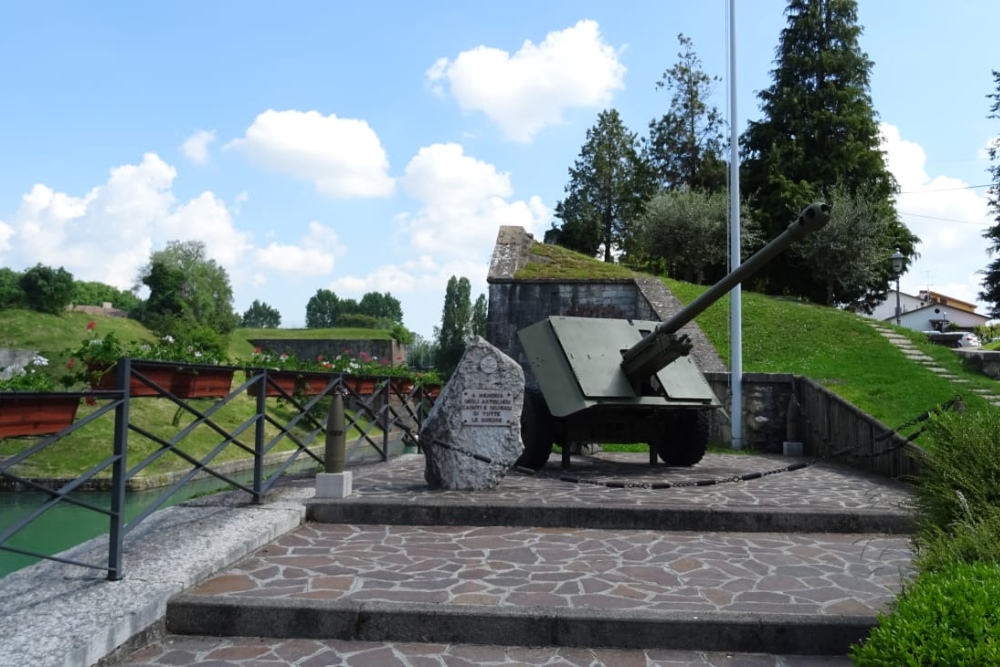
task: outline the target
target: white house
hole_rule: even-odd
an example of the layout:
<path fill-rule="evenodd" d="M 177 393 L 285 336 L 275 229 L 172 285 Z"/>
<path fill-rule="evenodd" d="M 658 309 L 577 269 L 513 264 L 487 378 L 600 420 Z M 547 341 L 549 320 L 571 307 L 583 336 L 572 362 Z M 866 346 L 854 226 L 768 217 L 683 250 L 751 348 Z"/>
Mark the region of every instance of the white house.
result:
<path fill-rule="evenodd" d="M 900 325 L 907 328 L 918 331 L 944 330 L 953 324 L 960 329 L 970 329 L 985 324 L 990 318 L 975 312 L 975 304 L 970 303 L 928 290 L 921 290 L 917 296 L 899 292 L 900 314 Z M 895 323 L 896 291 L 890 290 L 886 300 L 873 310 L 871 317 L 883 321 Z"/>

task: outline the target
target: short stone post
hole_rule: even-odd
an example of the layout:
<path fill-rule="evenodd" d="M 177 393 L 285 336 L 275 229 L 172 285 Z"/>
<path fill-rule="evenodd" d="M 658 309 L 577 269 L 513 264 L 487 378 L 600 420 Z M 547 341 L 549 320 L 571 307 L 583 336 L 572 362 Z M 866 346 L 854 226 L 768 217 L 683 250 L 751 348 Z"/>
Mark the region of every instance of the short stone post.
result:
<path fill-rule="evenodd" d="M 343 397 L 338 391 L 333 394 L 327 420 L 324 457 L 324 468 L 325 472 L 317 474 L 315 497 L 320 498 L 343 498 L 352 494 L 352 472 L 345 470 L 346 456 L 346 435 L 344 401 Z"/>
<path fill-rule="evenodd" d="M 787 456 L 802 456 L 804 448 L 803 442 L 801 441 L 799 423 L 801 409 L 794 392 L 790 396 L 786 419 L 786 438 L 783 444 L 783 454 Z"/>

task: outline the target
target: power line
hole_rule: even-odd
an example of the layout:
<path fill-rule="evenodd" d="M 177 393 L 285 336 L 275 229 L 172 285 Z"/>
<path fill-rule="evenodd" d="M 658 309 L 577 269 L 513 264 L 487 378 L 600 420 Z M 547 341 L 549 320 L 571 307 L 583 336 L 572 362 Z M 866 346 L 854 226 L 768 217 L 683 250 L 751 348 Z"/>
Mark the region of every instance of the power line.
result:
<path fill-rule="evenodd" d="M 982 226 L 991 224 L 988 222 L 977 222 L 960 220 L 948 218 L 912 213 L 902 211 L 898 211 L 899 214 L 923 218 L 971 225 Z"/>
<path fill-rule="evenodd" d="M 985 184 L 981 185 L 974 185 L 959 187 L 928 190 L 911 191 L 901 192 L 898 194 L 916 194 L 940 192 L 956 191 L 973 189 L 986 188 L 992 187 L 995 184 Z"/>

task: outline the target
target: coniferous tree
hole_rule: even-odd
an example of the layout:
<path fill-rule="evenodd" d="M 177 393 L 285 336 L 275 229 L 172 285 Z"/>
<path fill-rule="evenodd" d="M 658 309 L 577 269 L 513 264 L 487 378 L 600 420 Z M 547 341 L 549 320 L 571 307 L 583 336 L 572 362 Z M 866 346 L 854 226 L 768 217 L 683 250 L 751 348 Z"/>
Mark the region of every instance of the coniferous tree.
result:
<path fill-rule="evenodd" d="M 725 189 L 727 184 L 727 162 L 722 156 L 727 143 L 723 133 L 725 125 L 718 109 L 706 103 L 720 77 L 712 77 L 703 71 L 701 62 L 694 51 L 692 40 L 681 33 L 678 38 L 682 50 L 678 55 L 678 62 L 664 73 L 656 85 L 657 89 L 665 89 L 672 94 L 669 111 L 661 117 L 649 123 L 649 156 L 661 188 L 670 191 L 685 189 L 716 191 Z"/>
<path fill-rule="evenodd" d="M 988 205 L 994 216 L 994 224 L 983 233 L 983 237 L 989 240 L 988 256 L 1000 255 L 1000 138 L 995 138 L 987 151 L 991 161 L 989 172 L 992 178 L 992 185 L 988 192 Z M 1000 318 L 1000 256 L 996 256 L 982 272 L 984 276 L 982 283 L 983 290 L 978 297 L 989 304 L 989 314 L 991 318 Z M 1000 71 L 993 70 L 995 91 L 987 96 L 992 101 L 989 118 L 1000 119 Z"/>
<path fill-rule="evenodd" d="M 879 130 L 869 91 L 869 76 L 873 64 L 858 44 L 863 29 L 857 22 L 857 0 L 789 0 L 786 10 L 787 26 L 782 30 L 771 87 L 759 93 L 764 119 L 750 123 L 742 139 L 744 155 L 741 185 L 749 200 L 753 217 L 760 223 L 766 241 L 780 233 L 811 200 L 828 199 L 836 186 L 852 197 L 862 190 L 879 205 L 879 217 L 890 221 L 879 240 L 878 256 L 883 258 L 878 271 L 866 278 L 859 275 L 844 293 L 833 294 L 834 303 L 849 301 L 860 290 L 869 301 L 883 298 L 894 276 L 889 258 L 898 247 L 906 257 L 912 257 L 918 240 L 898 219 L 892 200 L 898 188 L 881 152 Z M 761 271 L 757 286 L 769 292 L 796 294 L 821 303 L 829 302 L 828 281 L 811 272 L 811 267 L 793 246 Z"/>
<path fill-rule="evenodd" d="M 450 376 L 460 361 L 471 333 L 471 284 L 467 278 L 452 276 L 447 283 L 441 326 L 437 332 L 436 366 L 446 376 Z"/>
<path fill-rule="evenodd" d="M 556 204 L 556 216 L 564 222 L 563 229 L 555 228 L 558 233 L 547 236 L 560 245 L 592 255 L 598 250 L 592 244 L 595 237 L 602 248 L 604 261 L 613 262 L 613 249 L 628 251 L 635 225 L 645 203 L 655 191 L 655 179 L 647 158 L 643 153 L 635 134 L 627 129 L 615 109 L 600 112 L 596 126 L 587 131 L 586 141 L 573 167 L 569 169 L 570 181 L 566 188 L 566 198 Z"/>

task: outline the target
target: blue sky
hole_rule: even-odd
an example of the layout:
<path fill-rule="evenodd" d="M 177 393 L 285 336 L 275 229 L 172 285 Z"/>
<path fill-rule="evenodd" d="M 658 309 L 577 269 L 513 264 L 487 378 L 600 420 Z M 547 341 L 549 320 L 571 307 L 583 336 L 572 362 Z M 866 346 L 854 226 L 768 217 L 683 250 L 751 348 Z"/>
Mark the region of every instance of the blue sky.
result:
<path fill-rule="evenodd" d="M 722 77 L 713 102 L 729 116 L 727 0 L 636 2 L 285 2 L 35 2 L 0 6 L 0 265 L 22 270 L 39 262 L 68 269 L 77 278 L 130 287 L 150 254 L 171 240 L 200 240 L 230 274 L 238 313 L 257 298 L 279 308 L 284 326 L 303 326 L 307 300 L 321 287 L 355 299 L 368 290 L 389 291 L 402 301 L 406 326 L 427 337 L 440 321 L 444 287 L 451 274 L 470 278 L 474 296 L 486 290 L 486 272 L 498 226 L 515 223 L 539 235 L 550 227 L 571 166 L 600 109 L 615 107 L 640 135 L 670 101 L 653 84 L 676 61 L 678 32 L 690 36 L 707 72 Z M 981 232 L 990 222 L 981 185 L 989 182 L 984 148 L 1000 133 L 1000 121 L 987 119 L 993 69 L 1000 69 L 995 39 L 1000 7 L 995 0 L 864 0 L 860 3 L 861 45 L 874 62 L 871 95 L 883 126 L 888 163 L 902 186 L 897 209 L 922 240 L 919 259 L 901 282 L 904 293 L 929 287 L 974 302 L 981 270 L 989 262 Z M 738 129 L 760 116 L 755 92 L 768 86 L 786 5 L 782 0 L 736 0 Z"/>

